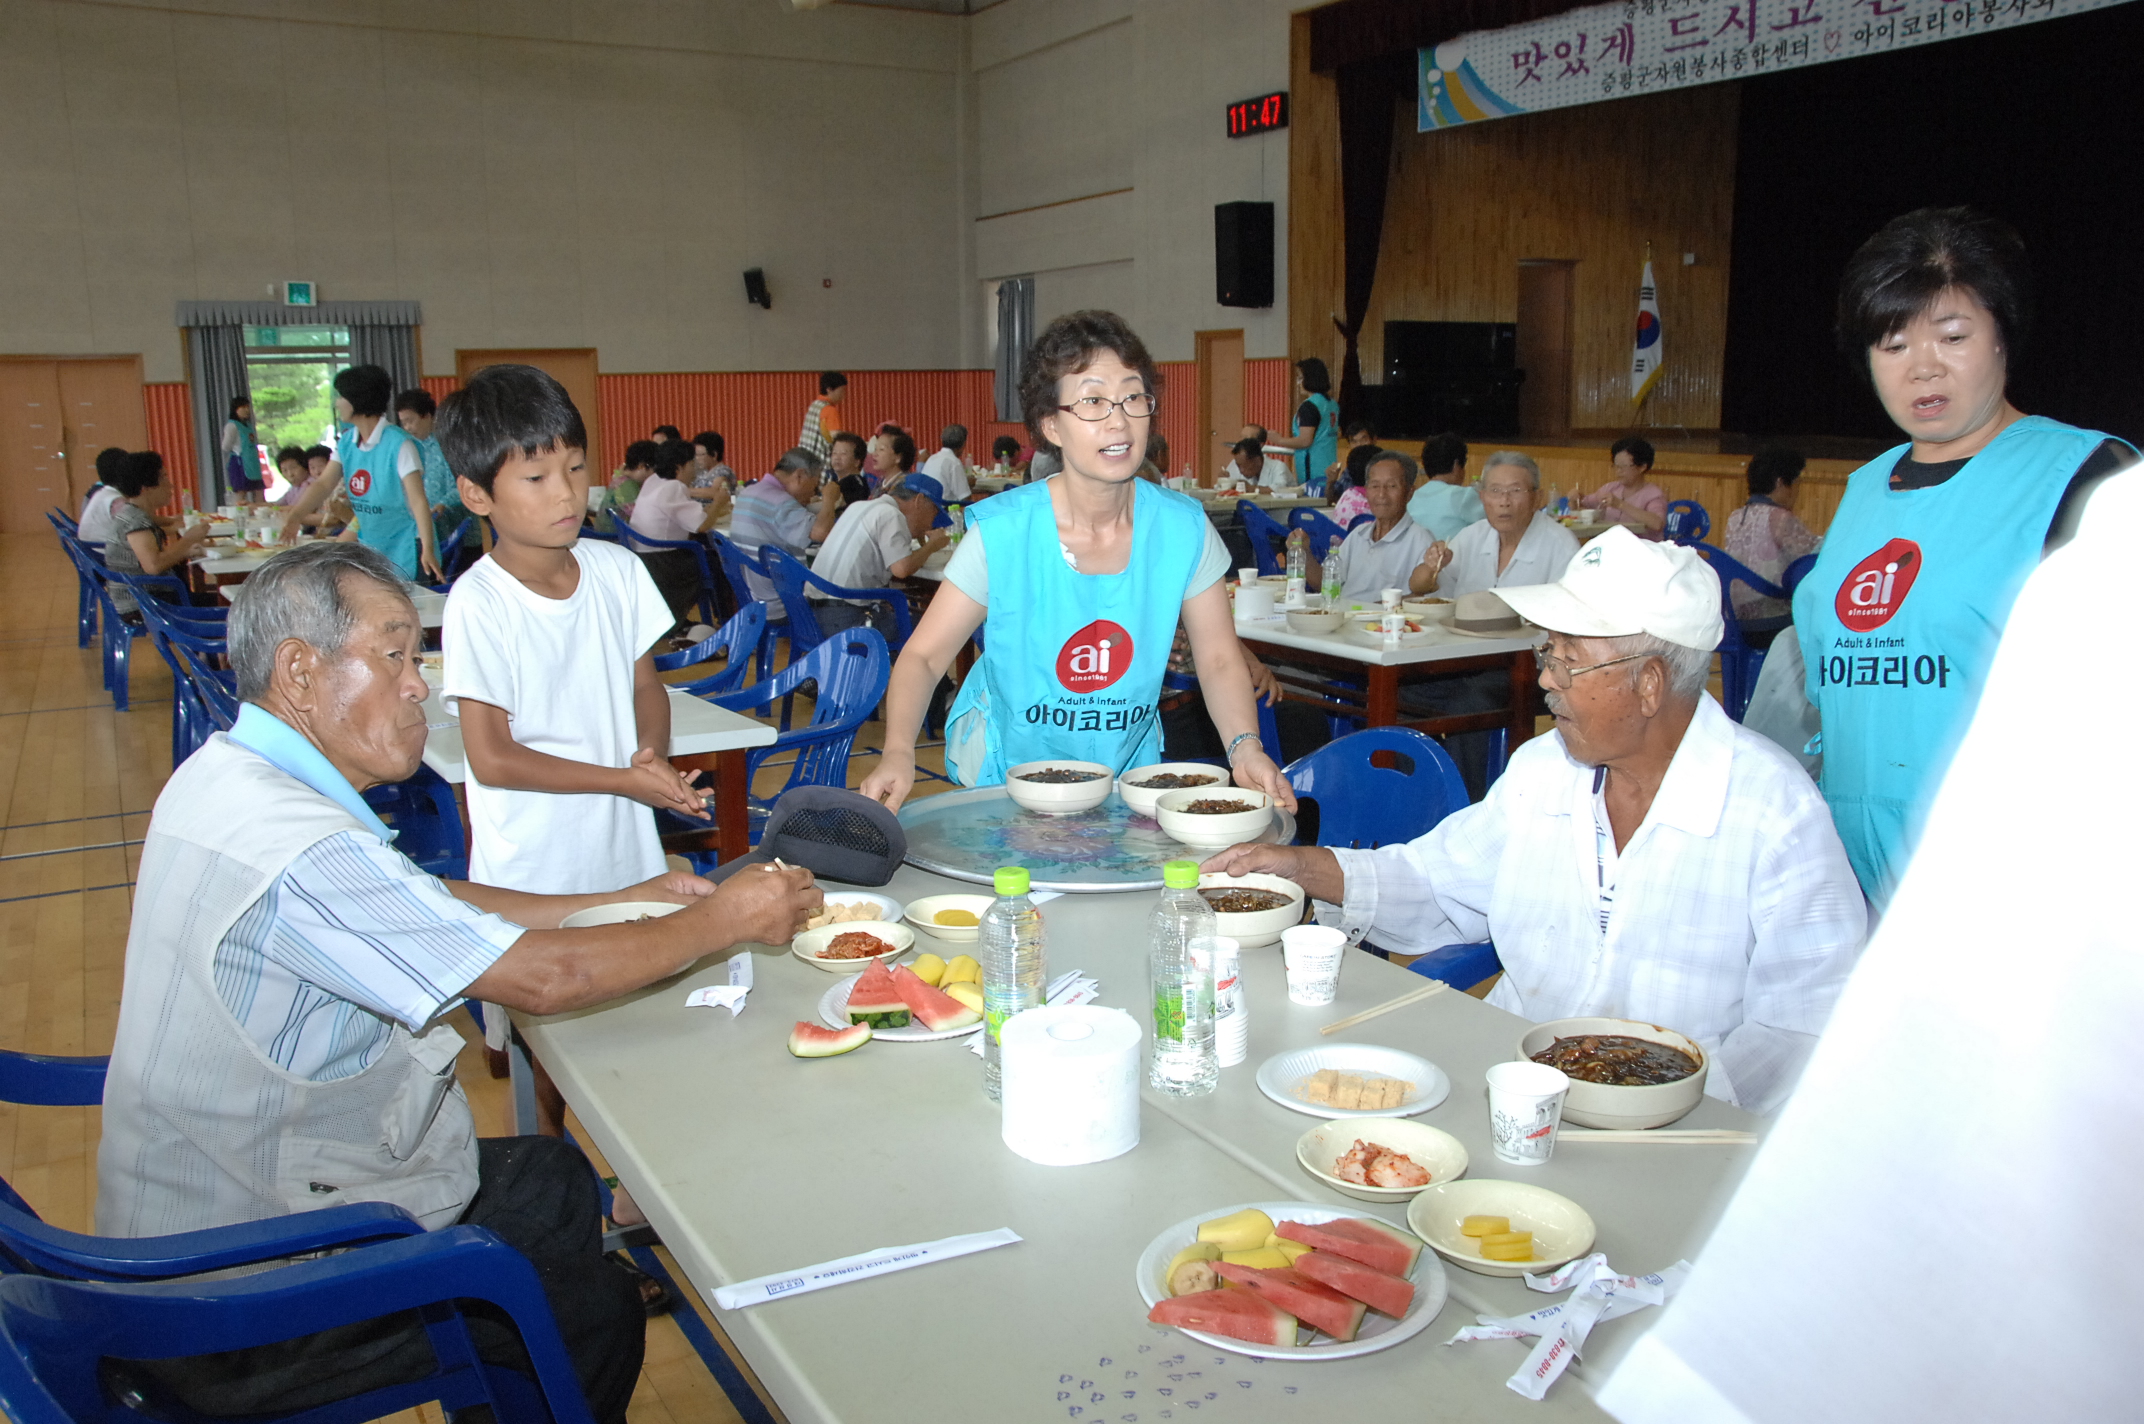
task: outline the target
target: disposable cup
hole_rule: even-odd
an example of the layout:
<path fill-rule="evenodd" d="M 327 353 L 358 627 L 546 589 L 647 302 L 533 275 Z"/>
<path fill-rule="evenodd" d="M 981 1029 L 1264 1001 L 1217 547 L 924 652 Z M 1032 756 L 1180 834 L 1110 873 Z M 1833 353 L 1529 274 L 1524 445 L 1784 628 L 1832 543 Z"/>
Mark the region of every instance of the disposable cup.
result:
<path fill-rule="evenodd" d="M 1292 927 L 1282 932 L 1283 954 L 1291 1002 L 1309 1006 L 1334 1003 L 1346 945 L 1346 935 L 1341 931 L 1327 926 L 1305 925 Z"/>
<path fill-rule="evenodd" d="M 1269 617 L 1275 612 L 1275 594 L 1272 585 L 1255 582 L 1240 585 L 1236 594 L 1235 615 L 1236 619 L 1245 621 Z"/>
<path fill-rule="evenodd" d="M 1493 1150 L 1499 1161 L 1516 1165 L 1540 1165 L 1552 1157 L 1564 1101 L 1570 1085 L 1569 1077 L 1555 1068 L 1529 1061 L 1509 1061 L 1493 1065 L 1486 1074 Z"/>
<path fill-rule="evenodd" d="M 1578 522 L 1587 525 L 1598 523 L 1599 513 L 1598 508 L 1588 507 L 1581 509 L 1578 513 Z"/>
<path fill-rule="evenodd" d="M 1260 578 L 1260 571 L 1255 566 L 1237 569 L 1239 584 L 1249 585 L 1257 583 Z"/>
<path fill-rule="evenodd" d="M 1381 606 L 1387 610 L 1398 609 L 1406 594 L 1406 590 L 1396 587 L 1383 589 L 1380 594 Z"/>

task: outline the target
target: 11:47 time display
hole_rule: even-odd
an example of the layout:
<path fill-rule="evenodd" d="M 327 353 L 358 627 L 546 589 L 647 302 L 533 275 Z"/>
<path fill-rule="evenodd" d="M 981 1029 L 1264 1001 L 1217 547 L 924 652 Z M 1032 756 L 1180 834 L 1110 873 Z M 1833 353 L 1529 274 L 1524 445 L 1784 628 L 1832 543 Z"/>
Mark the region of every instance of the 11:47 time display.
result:
<path fill-rule="evenodd" d="M 1288 92 L 1281 91 L 1229 104 L 1226 110 L 1227 132 L 1229 137 L 1239 137 L 1287 128 L 1288 124 Z"/>

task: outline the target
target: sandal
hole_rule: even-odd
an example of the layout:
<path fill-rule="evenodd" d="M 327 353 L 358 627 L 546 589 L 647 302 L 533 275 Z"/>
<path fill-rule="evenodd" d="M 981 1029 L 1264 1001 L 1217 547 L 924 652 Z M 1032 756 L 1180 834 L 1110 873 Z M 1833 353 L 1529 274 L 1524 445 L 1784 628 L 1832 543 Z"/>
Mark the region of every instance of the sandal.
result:
<path fill-rule="evenodd" d="M 632 1262 L 627 1252 L 621 1250 L 610 1253 L 609 1258 L 632 1278 L 638 1291 L 645 1315 L 650 1319 L 669 1313 L 681 1303 L 670 1287 Z"/>

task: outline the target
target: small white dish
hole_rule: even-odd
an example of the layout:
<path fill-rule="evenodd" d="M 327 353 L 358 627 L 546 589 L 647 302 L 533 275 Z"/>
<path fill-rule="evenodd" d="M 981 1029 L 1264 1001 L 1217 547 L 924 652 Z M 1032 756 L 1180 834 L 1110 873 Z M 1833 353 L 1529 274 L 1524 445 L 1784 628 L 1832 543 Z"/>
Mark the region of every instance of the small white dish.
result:
<path fill-rule="evenodd" d="M 943 910 L 967 910 L 975 915 L 978 921 L 994 900 L 994 896 L 977 894 L 945 894 L 920 898 L 909 903 L 905 910 L 905 920 L 925 935 L 951 944 L 973 944 L 979 941 L 980 925 L 962 926 L 938 924 L 934 918 Z"/>
<path fill-rule="evenodd" d="M 568 929 L 587 928 L 663 917 L 674 913 L 683 908 L 680 904 L 665 902 L 638 902 L 624 901 L 588 908 L 567 916 L 560 921 L 560 928 Z"/>
<path fill-rule="evenodd" d="M 1203 763 L 1169 763 L 1165 762 L 1129 769 L 1119 777 L 1116 789 L 1123 800 L 1135 813 L 1152 818 L 1155 813 L 1155 802 L 1168 791 L 1184 789 L 1223 790 L 1228 787 L 1229 775 L 1225 769 Z M 1203 788 L 1163 787 L 1144 787 L 1137 783 L 1163 775 L 1190 776 L 1204 776 L 1212 779 Z"/>
<path fill-rule="evenodd" d="M 1085 761 L 1050 759 L 1019 764 L 1008 769 L 1005 784 L 1008 795 L 1016 804 L 1031 812 L 1050 815 L 1067 815 L 1087 811 L 1102 804 L 1115 788 L 1115 771 L 1107 765 Z M 1038 782 L 1024 779 L 1028 774 L 1055 770 L 1097 773 L 1091 779 L 1077 782 Z"/>
<path fill-rule="evenodd" d="M 1308 1173 L 1335 1191 L 1362 1200 L 1385 1203 L 1404 1203 L 1430 1186 L 1460 1179 L 1471 1161 L 1465 1147 L 1453 1136 L 1437 1128 L 1403 1119 L 1372 1117 L 1322 1123 L 1307 1130 L 1297 1141 L 1297 1161 Z M 1430 1174 L 1431 1181 L 1422 1187 L 1384 1188 L 1355 1183 L 1335 1175 L 1333 1168 L 1358 1139 L 1404 1154 Z"/>
<path fill-rule="evenodd" d="M 1304 908 L 1304 892 L 1301 886 L 1282 877 L 1266 874 L 1230 875 L 1210 873 L 1200 875 L 1199 890 L 1235 888 L 1272 891 L 1290 896 L 1291 903 L 1273 910 L 1226 913 L 1216 910 L 1217 934 L 1237 940 L 1240 949 L 1258 948 L 1278 943 L 1284 930 L 1301 922 Z"/>
<path fill-rule="evenodd" d="M 1457 605 L 1450 599 L 1433 598 L 1402 601 L 1401 611 L 1417 622 L 1451 623 Z"/>
<path fill-rule="evenodd" d="M 1338 630 L 1347 619 L 1347 614 L 1341 611 L 1301 610 L 1288 610 L 1287 619 L 1290 630 L 1296 633 L 1310 635 L 1329 634 Z"/>
<path fill-rule="evenodd" d="M 829 910 L 839 907 L 848 910 L 847 920 L 827 923 L 845 923 L 865 920 L 897 922 L 902 918 L 903 909 L 901 903 L 889 896 L 868 891 L 833 891 L 824 894 L 824 905 Z M 862 914 L 855 913 L 860 909 L 869 912 Z M 809 928 L 824 928 L 823 924 Z"/>
<path fill-rule="evenodd" d="M 1374 646 L 1383 646 L 1382 613 L 1366 616 L 1359 616 L 1350 620 L 1343 632 L 1343 636 L 1352 642 Z M 1439 640 L 1439 628 L 1424 624 L 1413 631 L 1402 631 L 1397 638 L 1398 646 L 1405 647 L 1419 646 Z"/>
<path fill-rule="evenodd" d="M 1219 848 L 1254 839 L 1270 825 L 1272 817 L 1270 798 L 1264 793 L 1231 786 L 1181 789 L 1165 792 L 1156 800 L 1154 816 L 1163 831 L 1181 843 L 1198 848 Z M 1210 814 L 1189 812 L 1182 808 L 1202 799 L 1220 799 L 1243 803 L 1253 809 L 1232 813 Z"/>
<path fill-rule="evenodd" d="M 1450 1079 L 1439 1066 L 1406 1051 L 1378 1045 L 1351 1043 L 1331 1043 L 1288 1051 L 1273 1056 L 1260 1065 L 1256 1075 L 1257 1085 L 1266 1096 L 1285 1107 L 1315 1117 L 1334 1119 L 1410 1118 L 1437 1106 L 1450 1094 Z M 1349 1109 L 1307 1101 L 1294 1093 L 1303 1080 L 1326 1068 L 1359 1075 L 1400 1079 L 1415 1084 L 1412 1093 L 1399 1105 L 1368 1109 Z"/>
<path fill-rule="evenodd" d="M 1545 1273 L 1590 1251 L 1596 1236 L 1595 1222 L 1585 1210 L 1568 1198 L 1529 1183 L 1494 1179 L 1473 1179 L 1432 1185 L 1414 1196 L 1407 1207 L 1407 1226 L 1449 1262 L 1479 1274 L 1509 1278 Z M 1463 1235 L 1459 1227 L 1470 1214 L 1507 1217 L 1513 1230 L 1533 1232 L 1534 1257 L 1525 1261 L 1490 1261 L 1481 1256 L 1479 1240 Z"/>
<path fill-rule="evenodd" d="M 885 921 L 853 921 L 831 924 L 798 933 L 791 942 L 791 952 L 805 962 L 827 972 L 841 974 L 857 973 L 873 962 L 892 962 L 914 946 L 915 933 L 904 925 Z M 846 959 L 826 959 L 819 956 L 837 935 L 858 931 L 870 934 L 895 947 L 887 952 L 875 956 Z"/>

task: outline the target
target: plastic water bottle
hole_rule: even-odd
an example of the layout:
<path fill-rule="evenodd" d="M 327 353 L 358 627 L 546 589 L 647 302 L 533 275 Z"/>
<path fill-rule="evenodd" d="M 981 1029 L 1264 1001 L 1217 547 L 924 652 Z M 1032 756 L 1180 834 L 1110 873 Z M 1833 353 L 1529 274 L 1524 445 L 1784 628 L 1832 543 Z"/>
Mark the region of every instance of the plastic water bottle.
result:
<path fill-rule="evenodd" d="M 963 507 L 958 504 L 951 504 L 947 511 L 950 522 L 949 531 L 949 543 L 957 544 L 964 534 L 964 518 Z"/>
<path fill-rule="evenodd" d="M 1292 586 L 1300 587 L 1306 579 L 1309 553 L 1309 543 L 1307 531 L 1298 526 L 1289 532 L 1286 539 L 1286 575 Z"/>
<path fill-rule="evenodd" d="M 1001 867 L 994 874 L 995 899 L 980 919 L 980 941 L 985 1011 L 984 1050 L 984 1082 L 986 1094 L 993 1103 L 1001 1098 L 1001 1053 L 998 1035 L 1004 1021 L 1019 1012 L 1044 1005 L 1047 980 L 1045 930 L 1039 911 L 1029 898 L 1030 872 L 1023 867 Z"/>
<path fill-rule="evenodd" d="M 1562 519 L 1567 512 L 1567 504 L 1565 498 L 1561 493 L 1559 485 L 1552 483 L 1548 495 L 1546 508 L 1553 518 Z"/>
<path fill-rule="evenodd" d="M 1194 1096 L 1213 1092 L 1220 1073 L 1216 1051 L 1214 958 L 1217 921 L 1213 911 L 1198 891 L 1198 863 L 1188 859 L 1168 862 L 1164 867 L 1165 891 L 1150 920 L 1150 986 L 1154 1007 L 1154 1045 L 1149 1071 L 1150 1087 L 1173 1096 Z"/>

